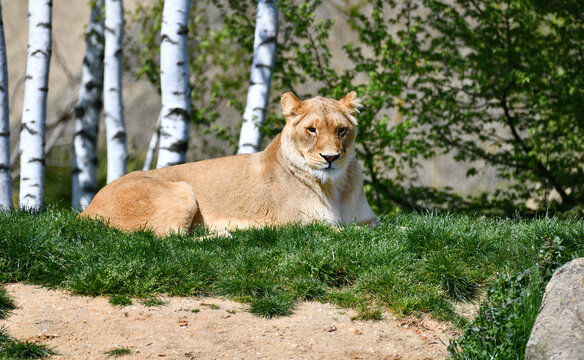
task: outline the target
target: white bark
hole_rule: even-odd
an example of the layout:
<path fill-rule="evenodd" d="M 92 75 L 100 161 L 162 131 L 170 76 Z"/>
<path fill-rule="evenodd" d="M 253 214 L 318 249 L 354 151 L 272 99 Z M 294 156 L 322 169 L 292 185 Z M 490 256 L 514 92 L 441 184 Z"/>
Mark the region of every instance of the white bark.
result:
<path fill-rule="evenodd" d="M 97 192 L 97 143 L 98 127 L 102 106 L 103 78 L 104 67 L 103 63 L 104 53 L 104 25 L 102 13 L 103 0 L 97 0 L 93 5 L 86 36 L 86 53 L 83 63 L 81 84 L 78 100 L 75 109 L 75 132 L 73 142 L 72 189 L 72 207 L 83 209 L 87 207 Z"/>
<path fill-rule="evenodd" d="M 6 50 L 4 34 L 2 14 L 2 8 L 0 3 L 0 211 L 12 208 L 12 185 L 10 169 L 10 149 L 9 108 L 8 85 L 7 65 Z"/>
<path fill-rule="evenodd" d="M 105 0 L 105 38 L 104 61 L 104 97 L 103 101 L 105 122 L 107 137 L 107 184 L 118 178 L 126 173 L 127 156 L 126 139 L 126 132 L 123 113 L 122 90 L 122 64 L 124 13 L 122 0 Z"/>
<path fill-rule="evenodd" d="M 44 203 L 44 188 L 45 154 L 44 148 L 46 115 L 46 103 L 48 88 L 48 80 L 51 52 L 52 0 L 29 0 L 29 22 L 28 45 L 27 67 L 25 79 L 24 101 L 20 139 L 20 208 L 38 211 Z"/>
<path fill-rule="evenodd" d="M 188 20 L 191 2 L 190 0 L 165 0 L 163 12 L 161 32 L 161 52 L 160 56 L 161 68 L 161 93 L 162 101 L 157 168 L 184 163 L 188 146 L 190 102 L 189 69 L 187 43 Z"/>
<path fill-rule="evenodd" d="M 278 23 L 278 9 L 274 0 L 259 0 L 256 23 L 254 42 L 254 52 L 246 106 L 243 116 L 243 120 L 239 142 L 238 154 L 253 153 L 258 151 L 261 143 L 261 138 L 260 127 L 264 122 L 266 109 L 268 104 L 272 73 L 274 66 L 276 54 L 276 46 Z"/>
<path fill-rule="evenodd" d="M 155 130 L 152 135 L 151 138 L 142 170 L 146 171 L 151 169 L 157 147 L 159 142 L 160 124 L 160 115 L 157 121 Z"/>

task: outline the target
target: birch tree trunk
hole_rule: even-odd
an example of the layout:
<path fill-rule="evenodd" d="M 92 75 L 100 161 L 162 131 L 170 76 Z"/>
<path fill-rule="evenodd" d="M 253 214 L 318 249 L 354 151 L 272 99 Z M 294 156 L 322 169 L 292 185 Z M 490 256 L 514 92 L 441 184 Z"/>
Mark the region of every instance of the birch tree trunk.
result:
<path fill-rule="evenodd" d="M 98 127 L 102 106 L 104 59 L 104 24 L 102 10 L 104 0 L 98 0 L 93 4 L 86 36 L 86 53 L 83 63 L 81 84 L 78 101 L 75 108 L 75 131 L 73 143 L 72 190 L 72 207 L 83 209 L 87 207 L 97 192 L 97 143 Z"/>
<path fill-rule="evenodd" d="M 275 0 L 258 0 L 258 6 L 254 42 L 254 52 L 246 106 L 243 116 L 243 122 L 240 134 L 238 154 L 254 153 L 258 151 L 261 143 L 261 138 L 260 127 L 264 122 L 266 109 L 268 104 L 271 80 L 276 54 L 276 46 L 278 23 L 278 10 Z"/>
<path fill-rule="evenodd" d="M 126 132 L 123 113 L 122 90 L 122 64 L 124 13 L 122 0 L 105 0 L 105 38 L 104 61 L 104 99 L 103 103 L 104 107 L 104 115 L 107 137 L 107 184 L 125 174 L 127 161 Z"/>
<path fill-rule="evenodd" d="M 44 191 L 45 153 L 44 149 L 46 114 L 46 103 L 48 88 L 48 80 L 51 52 L 52 0 L 29 0 L 28 18 L 29 22 L 27 66 L 25 80 L 24 101 L 20 139 L 20 208 L 37 211 L 41 208 L 44 202 Z"/>
<path fill-rule="evenodd" d="M 155 130 L 152 135 L 151 138 L 142 170 L 145 171 L 150 170 L 154 159 L 155 153 L 159 143 L 160 123 L 161 118 L 159 114 Z"/>
<path fill-rule="evenodd" d="M 12 182 L 10 170 L 10 134 L 9 111 L 8 83 L 6 49 L 3 25 L 2 12 L 2 8 L 0 3 L 0 211 L 7 210 L 12 208 Z"/>
<path fill-rule="evenodd" d="M 163 12 L 161 32 L 161 52 L 160 56 L 161 70 L 161 90 L 162 104 L 160 126 L 159 147 L 157 168 L 184 163 L 188 146 L 190 101 L 189 68 L 187 46 L 188 19 L 190 11 L 191 0 L 165 0 Z"/>

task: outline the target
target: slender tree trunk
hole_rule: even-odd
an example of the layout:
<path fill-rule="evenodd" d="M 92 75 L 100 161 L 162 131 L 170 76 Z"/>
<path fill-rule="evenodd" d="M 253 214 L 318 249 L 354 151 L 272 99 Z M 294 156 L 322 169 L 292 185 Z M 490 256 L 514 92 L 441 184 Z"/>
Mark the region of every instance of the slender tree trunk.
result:
<path fill-rule="evenodd" d="M 81 84 L 78 101 L 75 108 L 75 131 L 73 143 L 72 190 L 72 207 L 83 209 L 87 207 L 97 192 L 97 143 L 98 127 L 102 106 L 104 59 L 104 24 L 102 10 L 104 0 L 97 0 L 93 5 L 86 37 L 86 53 L 83 63 Z"/>
<path fill-rule="evenodd" d="M 159 143 L 160 127 L 160 115 L 157 121 L 155 130 L 152 135 L 147 152 L 143 167 L 143 172 L 151 169 L 155 154 L 157 147 Z"/>
<path fill-rule="evenodd" d="M 10 134 L 9 111 L 8 83 L 6 49 L 3 25 L 2 8 L 0 3 L 0 211 L 12 208 L 12 184 L 10 168 Z"/>
<path fill-rule="evenodd" d="M 274 66 L 276 54 L 276 47 L 278 24 L 278 10 L 275 0 L 258 0 L 258 7 L 254 43 L 254 52 L 248 93 L 246 107 L 243 116 L 243 122 L 240 135 L 238 154 L 253 153 L 258 151 L 261 143 L 261 138 L 260 127 L 264 122 L 266 110 L 268 104 L 272 73 Z"/>
<path fill-rule="evenodd" d="M 24 104 L 20 137 L 20 208 L 38 211 L 44 203 L 44 189 L 45 153 L 44 149 L 46 114 L 46 102 L 48 90 L 48 80 L 51 52 L 52 4 L 52 0 L 29 0 L 29 11 L 28 16 L 29 22 L 27 67 L 25 79 Z"/>
<path fill-rule="evenodd" d="M 164 4 L 161 33 L 161 52 L 160 56 L 161 68 L 161 91 L 162 103 L 160 127 L 160 141 L 157 168 L 184 163 L 188 146 L 190 101 L 189 68 L 187 46 L 188 19 L 190 11 L 191 0 L 166 0 Z"/>
<path fill-rule="evenodd" d="M 107 137 L 107 182 L 109 183 L 125 174 L 127 161 L 126 132 L 123 113 L 122 90 L 122 64 L 124 13 L 122 0 L 105 0 L 105 39 L 104 62 L 104 99 L 103 103 L 104 107 L 104 115 Z"/>

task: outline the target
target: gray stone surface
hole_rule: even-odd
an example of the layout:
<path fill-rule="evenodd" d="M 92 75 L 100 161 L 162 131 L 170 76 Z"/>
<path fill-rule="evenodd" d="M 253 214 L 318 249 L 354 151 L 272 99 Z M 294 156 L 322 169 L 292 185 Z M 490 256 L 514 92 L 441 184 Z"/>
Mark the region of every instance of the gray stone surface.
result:
<path fill-rule="evenodd" d="M 584 359 L 584 258 L 579 258 L 566 263 L 556 271 L 546 288 L 541 307 L 527 345 L 525 358 L 529 360 L 552 359 L 558 359 L 573 360 Z"/>

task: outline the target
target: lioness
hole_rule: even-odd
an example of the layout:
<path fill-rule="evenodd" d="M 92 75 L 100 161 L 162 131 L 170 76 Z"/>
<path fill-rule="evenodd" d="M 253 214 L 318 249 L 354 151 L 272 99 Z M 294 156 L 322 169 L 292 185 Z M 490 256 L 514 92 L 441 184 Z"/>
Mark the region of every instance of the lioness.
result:
<path fill-rule="evenodd" d="M 374 215 L 364 194 L 361 168 L 354 156 L 354 146 L 357 122 L 354 116 L 361 104 L 355 92 L 351 92 L 338 101 L 329 98 L 317 97 L 303 101 L 288 91 L 281 97 L 281 106 L 287 124 L 263 152 L 225 157 L 146 171 L 135 171 L 116 180 L 101 189 L 81 216 L 105 219 L 110 225 L 126 230 L 149 228 L 160 236 L 172 231 L 189 231 L 196 224 L 203 224 L 215 230 L 316 220 L 336 225 L 352 222 L 375 223 Z"/>

